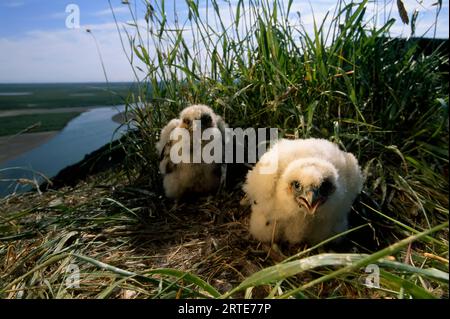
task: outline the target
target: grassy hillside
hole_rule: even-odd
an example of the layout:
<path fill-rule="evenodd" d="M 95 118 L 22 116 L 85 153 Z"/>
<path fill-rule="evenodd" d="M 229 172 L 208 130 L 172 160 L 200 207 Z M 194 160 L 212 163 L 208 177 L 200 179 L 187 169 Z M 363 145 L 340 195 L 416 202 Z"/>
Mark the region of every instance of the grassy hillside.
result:
<path fill-rule="evenodd" d="M 208 1 L 208 19 L 195 1 L 185 0 L 190 10 L 187 20 L 168 25 L 162 2 L 147 2 L 146 29 L 127 33 L 133 48 L 133 61 L 140 59 L 146 66 L 139 89 L 140 100 L 145 102 L 145 108 L 137 108 L 138 97 L 127 106 L 140 133 L 128 135 L 118 147 L 127 154 L 122 164 L 88 178 L 74 187 L 10 197 L 1 201 L 0 240 L 0 293 L 2 297 L 53 298 L 231 298 L 448 298 L 448 130 L 448 51 L 437 47 L 424 53 L 415 39 L 399 42 L 390 38 L 391 18 L 375 26 L 367 23 L 366 10 L 369 1 L 348 4 L 339 0 L 336 12 L 330 12 L 325 21 L 317 21 L 313 33 L 306 32 L 300 23 L 288 23 L 292 1 L 239 1 L 229 8 L 230 26 L 225 24 L 217 0 Z M 163 196 L 154 145 L 161 127 L 189 103 L 208 103 L 233 127 L 277 127 L 284 137 L 322 137 L 337 143 L 358 158 L 366 179 L 363 192 L 353 206 L 345 245 L 330 251 L 326 241 L 313 247 L 281 245 L 277 248 L 260 245 L 247 231 L 249 211 L 238 204 L 242 194 L 239 182 L 215 196 L 176 205 Z M 379 287 L 368 285 L 373 269 L 379 269 Z"/>

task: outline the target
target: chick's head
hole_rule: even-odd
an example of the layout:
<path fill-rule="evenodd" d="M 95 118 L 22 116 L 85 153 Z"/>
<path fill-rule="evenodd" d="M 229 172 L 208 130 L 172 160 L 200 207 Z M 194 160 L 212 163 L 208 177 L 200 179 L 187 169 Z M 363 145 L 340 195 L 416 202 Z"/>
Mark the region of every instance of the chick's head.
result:
<path fill-rule="evenodd" d="M 310 216 L 314 216 L 320 208 L 323 205 L 331 200 L 336 191 L 338 174 L 336 168 L 330 163 L 324 160 L 316 158 L 307 158 L 293 161 L 287 167 L 280 180 L 279 187 L 278 196 L 282 198 L 290 212 L 295 213 L 303 212 Z"/>
<path fill-rule="evenodd" d="M 211 108 L 205 105 L 193 105 L 184 109 L 180 114 L 181 122 L 180 128 L 188 129 L 190 132 L 198 130 L 203 131 L 208 128 L 216 127 L 216 118 L 215 114 Z"/>

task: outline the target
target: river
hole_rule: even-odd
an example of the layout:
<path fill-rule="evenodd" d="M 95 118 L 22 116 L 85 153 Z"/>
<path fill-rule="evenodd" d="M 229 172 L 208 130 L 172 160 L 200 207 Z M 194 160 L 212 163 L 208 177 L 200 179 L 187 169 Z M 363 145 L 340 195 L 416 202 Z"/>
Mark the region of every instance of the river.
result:
<path fill-rule="evenodd" d="M 124 105 L 112 107 L 98 107 L 83 113 L 69 122 L 64 129 L 48 141 L 29 151 L 20 155 L 15 158 L 0 164 L 0 196 L 3 197 L 14 192 L 20 192 L 30 189 L 30 186 L 18 184 L 15 180 L 21 178 L 35 180 L 39 183 L 45 180 L 40 174 L 42 174 L 49 178 L 55 176 L 59 171 L 67 166 L 74 164 L 83 159 L 85 155 L 120 137 L 126 130 L 126 126 L 122 127 L 111 119 L 114 115 L 124 110 Z"/>

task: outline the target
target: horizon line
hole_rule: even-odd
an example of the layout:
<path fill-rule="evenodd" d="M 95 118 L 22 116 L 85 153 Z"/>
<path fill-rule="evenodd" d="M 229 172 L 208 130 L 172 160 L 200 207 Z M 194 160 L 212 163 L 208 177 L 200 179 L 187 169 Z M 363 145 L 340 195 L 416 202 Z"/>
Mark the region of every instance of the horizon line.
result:
<path fill-rule="evenodd" d="M 107 81 L 109 82 L 103 81 L 78 81 L 58 82 L 25 82 L 27 81 L 21 82 L 0 82 L 0 85 L 4 85 L 29 84 L 103 84 L 108 85 L 108 84 L 129 83 L 135 83 L 139 82 L 135 80 L 132 80 L 128 81 Z"/>

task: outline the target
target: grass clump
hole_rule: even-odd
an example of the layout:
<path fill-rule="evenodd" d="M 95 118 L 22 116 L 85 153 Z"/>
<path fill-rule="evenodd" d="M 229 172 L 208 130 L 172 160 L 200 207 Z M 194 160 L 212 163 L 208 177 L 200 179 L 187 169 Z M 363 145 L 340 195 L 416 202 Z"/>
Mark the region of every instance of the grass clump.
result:
<path fill-rule="evenodd" d="M 131 127 L 139 129 L 121 144 L 127 154 L 124 163 L 113 170 L 96 175 L 73 188 L 4 199 L 1 224 L 0 255 L 4 259 L 0 288 L 2 296 L 93 298 L 203 298 L 207 297 L 338 298 L 448 298 L 448 85 L 448 53 L 440 42 L 425 50 L 420 39 L 394 39 L 388 36 L 394 20 L 388 18 L 383 25 L 374 25 L 367 15 L 368 1 L 346 3 L 341 0 L 325 20 L 314 24 L 312 32 L 307 32 L 300 20 L 293 20 L 292 1 L 231 1 L 225 14 L 216 0 L 201 2 L 186 0 L 187 14 L 185 19 L 167 17 L 165 2 L 144 1 L 144 9 L 129 8 L 134 22 L 120 30 L 124 46 L 129 43 L 132 49 L 130 58 L 140 89 L 127 106 Z M 240 185 L 215 197 L 175 206 L 163 196 L 154 147 L 160 128 L 184 107 L 192 103 L 208 103 L 233 127 L 277 127 L 285 137 L 321 137 L 334 141 L 358 157 L 366 177 L 365 189 L 351 211 L 352 227 L 347 233 L 348 242 L 342 253 L 324 253 L 324 242 L 314 247 L 282 246 L 278 251 L 252 240 L 247 230 L 248 211 L 239 206 Z M 81 285 L 68 288 L 66 282 L 69 264 L 78 265 Z M 368 285 L 366 269 L 379 268 L 379 285 Z"/>

